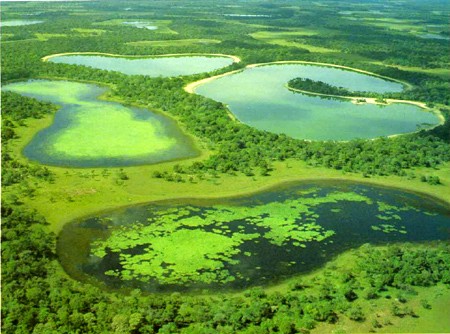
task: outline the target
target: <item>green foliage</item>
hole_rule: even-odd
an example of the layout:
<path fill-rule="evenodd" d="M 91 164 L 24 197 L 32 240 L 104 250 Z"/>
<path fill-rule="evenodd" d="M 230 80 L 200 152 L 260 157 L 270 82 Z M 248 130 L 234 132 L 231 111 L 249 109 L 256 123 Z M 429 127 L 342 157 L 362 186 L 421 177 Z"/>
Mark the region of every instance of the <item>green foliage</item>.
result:
<path fill-rule="evenodd" d="M 355 14 L 350 21 L 337 12 L 348 9 L 348 3 L 308 4 L 308 10 L 269 2 L 248 1 L 243 7 L 227 7 L 226 11 L 243 14 L 254 12 L 271 16 L 257 18 L 211 16 L 219 10 L 208 2 L 198 1 L 193 5 L 188 3 L 128 1 L 129 11 L 125 11 L 122 1 L 85 2 L 61 2 L 56 5 L 51 2 L 2 3 L 2 20 L 37 14 L 44 23 L 20 27 L 2 27 L 1 83 L 40 77 L 88 81 L 115 85 L 115 91 L 109 95 L 172 114 L 213 153 L 207 160 L 193 164 L 186 172 L 199 174 L 214 173 L 257 173 L 274 162 L 291 158 L 306 161 L 312 166 L 321 166 L 368 175 L 402 175 L 415 166 L 433 168 L 449 159 L 450 121 L 431 131 L 389 139 L 343 143 L 310 143 L 261 132 L 231 121 L 224 106 L 201 97 L 184 93 L 181 86 L 204 76 L 170 79 L 152 79 L 69 65 L 40 62 L 42 56 L 69 51 L 93 51 L 137 55 L 190 52 L 235 54 L 243 59 L 243 64 L 232 66 L 236 69 L 248 63 L 282 60 L 305 60 L 326 62 L 356 67 L 411 83 L 415 86 L 403 94 L 408 99 L 450 105 L 449 82 L 437 76 L 401 70 L 397 66 L 421 66 L 425 68 L 448 67 L 448 41 L 417 38 L 415 31 L 397 31 L 368 23 L 371 8 L 381 8 L 375 3 L 366 2 L 367 12 Z M 6 333 L 185 333 L 294 332 L 307 333 L 320 321 L 336 321 L 340 311 L 352 303 L 342 294 L 347 288 L 326 291 L 319 286 L 330 282 L 294 283 L 295 290 L 285 293 L 250 294 L 244 297 L 221 295 L 210 297 L 171 295 L 144 295 L 138 290 L 122 296 L 65 278 L 55 259 L 55 236 L 46 232 L 43 218 L 21 206 L 21 196 L 8 192 L 11 185 L 21 185 L 26 193 L 33 193 L 33 182 L 22 183 L 32 176 L 51 180 L 51 173 L 44 168 L 20 162 L 11 155 L 7 144 L 16 137 L 16 127 L 23 125 L 26 117 L 41 117 L 57 107 L 11 93 L 2 92 L 2 179 L 4 199 L 2 206 L 2 331 Z M 356 281 L 371 282 L 371 289 L 347 286 L 371 300 L 391 289 L 408 284 L 427 286 L 439 283 L 450 284 L 450 248 L 445 245 L 426 249 L 389 247 L 385 250 L 362 249 L 360 263 L 352 268 Z M 423 1 L 412 6 L 391 2 L 389 12 L 395 13 L 397 19 L 416 19 L 421 29 L 428 29 L 427 24 L 448 25 L 445 15 L 439 16 L 432 13 L 447 8 L 445 3 L 434 1 Z M 275 32 L 310 30 L 315 34 L 292 37 L 297 44 L 337 50 L 330 54 L 313 52 L 294 46 L 269 45 L 248 35 L 263 28 Z M 152 20 L 162 17 L 173 20 L 169 27 L 179 34 L 172 37 L 166 32 L 151 31 L 118 24 L 99 26 L 100 21 L 133 19 L 137 17 Z M 171 40 L 217 39 L 223 43 L 211 44 L 175 43 Z M 393 309 L 397 315 L 412 314 L 406 303 Z M 134 41 L 167 41 L 160 45 L 131 45 Z M 328 299 L 318 301 L 317 290 L 324 291 Z M 45 41 L 38 41 L 36 36 L 52 37 Z"/>
<path fill-rule="evenodd" d="M 368 92 L 350 91 L 346 88 L 334 86 L 321 81 L 316 81 L 306 78 L 296 78 L 288 81 L 288 87 L 304 91 L 328 95 L 345 96 L 353 96 L 362 97 L 360 96 L 372 97 L 374 93 Z M 379 97 L 381 94 L 374 94 Z"/>

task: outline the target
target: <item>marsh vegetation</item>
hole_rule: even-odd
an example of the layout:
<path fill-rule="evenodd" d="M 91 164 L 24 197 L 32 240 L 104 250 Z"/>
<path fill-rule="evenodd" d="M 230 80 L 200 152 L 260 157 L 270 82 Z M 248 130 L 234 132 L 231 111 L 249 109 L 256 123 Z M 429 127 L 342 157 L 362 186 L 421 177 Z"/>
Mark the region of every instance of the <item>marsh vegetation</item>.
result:
<path fill-rule="evenodd" d="M 450 172 L 448 4 L 439 0 L 402 2 L 284 1 L 270 3 L 253 0 L 244 3 L 199 1 L 59 2 L 2 2 L 1 62 L 2 102 L 2 330 L 7 333 L 200 333 L 447 332 L 450 276 L 449 224 Z M 413 105 L 395 104 L 389 106 L 359 105 L 290 92 L 284 85 L 305 73 L 308 79 L 355 92 L 364 91 L 385 98 L 422 102 L 442 116 L 441 120 Z M 233 63 L 231 58 L 197 58 L 197 71 L 154 74 L 144 73 L 142 63 L 129 73 L 116 64 L 121 61 L 127 69 L 132 61 L 152 61 L 167 54 L 232 55 L 242 61 Z M 373 76 L 331 68 L 300 65 L 246 66 L 280 61 L 302 61 L 343 66 L 368 72 Z M 199 86 L 196 95 L 185 92 L 184 86 L 235 70 L 239 72 Z M 202 94 L 201 89 L 228 82 L 219 93 L 231 95 L 231 100 Z M 266 188 L 287 181 L 318 179 L 288 188 Z M 170 148 L 181 147 L 178 161 L 167 161 Z M 71 157 L 62 165 L 51 161 L 56 153 Z M 48 55 L 79 53 L 60 57 L 65 61 L 42 61 Z M 305 118 L 282 110 L 286 106 L 301 109 Z M 258 80 L 246 83 L 243 79 L 249 73 L 259 74 Z M 362 180 L 401 189 L 361 185 Z M 51 160 L 42 161 L 44 146 L 50 148 Z M 156 152 L 165 152 L 164 158 L 145 160 Z M 273 97 L 275 80 L 283 96 Z M 191 65 L 173 57 L 185 71 Z M 321 184 L 326 177 L 334 179 L 333 186 Z M 38 139 L 45 133 L 54 133 L 39 144 Z M 223 63 L 208 68 L 213 59 Z M 346 186 L 345 179 L 357 181 Z M 192 145 L 201 150 L 192 154 Z"/>

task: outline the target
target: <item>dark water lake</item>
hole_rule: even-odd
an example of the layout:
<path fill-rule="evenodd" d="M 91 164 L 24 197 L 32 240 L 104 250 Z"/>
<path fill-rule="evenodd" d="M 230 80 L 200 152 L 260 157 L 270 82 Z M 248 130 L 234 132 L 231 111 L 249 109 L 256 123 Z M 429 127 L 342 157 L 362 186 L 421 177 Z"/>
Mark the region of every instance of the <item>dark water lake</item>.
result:
<path fill-rule="evenodd" d="M 450 239 L 450 208 L 432 198 L 399 190 L 358 183 L 330 181 L 286 184 L 264 192 L 243 197 L 212 200 L 196 200 L 184 199 L 154 203 L 115 210 L 75 221 L 66 225 L 59 235 L 57 247 L 59 259 L 66 271 L 75 279 L 105 286 L 109 289 L 136 288 L 151 292 L 236 290 L 256 285 L 270 285 L 301 273 L 306 273 L 319 267 L 341 253 L 366 243 L 377 245 L 400 242 L 425 242 Z"/>
<path fill-rule="evenodd" d="M 412 132 L 420 128 L 426 128 L 439 124 L 439 120 L 437 116 L 414 105 L 399 103 L 383 106 L 372 104 L 354 104 L 347 100 L 314 96 L 290 91 L 285 87 L 289 80 L 298 77 L 324 82 L 333 86 L 342 87 L 352 91 L 365 91 L 381 93 L 388 92 L 399 92 L 403 90 L 403 84 L 352 71 L 332 67 L 298 64 L 273 64 L 251 68 L 207 82 L 196 88 L 196 93 L 227 104 L 234 115 L 242 122 L 258 129 L 276 133 L 282 133 L 298 139 L 319 140 L 349 140 L 357 138 L 366 139 Z"/>
<path fill-rule="evenodd" d="M 43 101 L 51 102 L 62 107 L 56 113 L 52 124 L 36 134 L 28 145 L 24 148 L 23 153 L 29 159 L 48 165 L 77 167 L 103 167 L 126 166 L 155 163 L 197 156 L 198 152 L 190 138 L 181 132 L 176 122 L 163 115 L 144 109 L 126 106 L 115 102 L 104 101 L 97 98 L 108 89 L 94 85 L 67 81 L 31 80 L 30 81 L 13 83 L 2 87 L 3 90 L 14 92 Z"/>

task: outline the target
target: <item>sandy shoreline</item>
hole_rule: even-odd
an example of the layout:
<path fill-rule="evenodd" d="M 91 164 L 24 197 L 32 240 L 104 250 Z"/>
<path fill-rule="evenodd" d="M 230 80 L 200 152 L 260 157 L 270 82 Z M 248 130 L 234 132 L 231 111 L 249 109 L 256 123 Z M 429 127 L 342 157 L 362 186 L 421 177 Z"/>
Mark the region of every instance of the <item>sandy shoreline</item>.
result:
<path fill-rule="evenodd" d="M 315 65 L 339 68 L 349 70 L 400 83 L 404 85 L 408 88 L 412 88 L 411 84 L 398 80 L 380 75 L 367 71 L 341 65 L 337 65 L 325 63 L 305 61 L 279 61 L 275 62 L 261 63 L 248 65 L 243 69 L 236 70 L 190 83 L 184 86 L 184 90 L 189 93 L 194 94 L 197 87 L 219 78 L 237 73 L 247 69 L 276 64 L 304 64 Z M 430 108 L 426 104 L 422 102 L 408 100 L 390 99 L 384 99 L 385 103 L 376 102 L 376 98 L 362 97 L 355 97 L 332 95 L 301 90 L 290 87 L 286 83 L 285 87 L 290 90 L 296 92 L 319 96 L 348 99 L 351 102 L 355 104 L 362 104 L 366 103 L 380 105 L 389 105 L 395 103 L 411 104 L 417 106 L 427 112 L 431 112 L 438 117 L 439 123 L 434 126 L 426 130 L 430 130 L 445 123 L 445 118 L 439 110 Z M 229 117 L 235 121 L 236 117 Z"/>
<path fill-rule="evenodd" d="M 346 66 L 333 64 L 316 62 L 304 61 L 278 61 L 276 62 L 272 62 L 252 64 L 248 65 L 243 69 L 233 71 L 229 72 L 219 75 L 193 82 L 185 86 L 184 90 L 189 93 L 195 93 L 195 88 L 208 82 L 228 75 L 234 74 L 245 69 L 249 69 L 254 68 L 261 66 L 271 65 L 278 64 L 302 64 L 323 66 L 339 68 L 361 73 L 391 81 L 397 82 L 404 85 L 408 88 L 412 88 L 412 85 L 408 83 L 388 77 L 379 75 L 375 73 Z M 416 103 L 415 101 L 411 101 L 412 103 Z"/>
<path fill-rule="evenodd" d="M 168 54 L 156 55 L 125 55 L 108 53 L 96 52 L 67 52 L 65 53 L 61 53 L 49 55 L 41 58 L 42 61 L 47 61 L 51 59 L 51 58 L 70 55 L 100 55 L 113 57 L 146 58 L 172 57 L 185 56 L 203 56 L 224 57 L 231 58 L 234 63 L 238 63 L 242 60 L 238 57 L 233 55 L 219 54 L 195 53 Z"/>
<path fill-rule="evenodd" d="M 410 100 L 390 99 L 384 99 L 385 102 L 378 102 L 376 98 L 366 97 L 362 97 L 344 96 L 327 94 L 311 92 L 311 91 L 302 90 L 290 87 L 286 83 L 285 87 L 291 91 L 300 93 L 304 93 L 310 95 L 327 97 L 343 99 L 346 99 L 355 104 L 365 104 L 386 105 L 390 105 L 396 103 L 409 104 L 417 106 L 425 111 L 430 112 L 434 114 L 439 118 L 439 122 L 436 126 L 444 124 L 445 119 L 441 112 L 435 109 L 427 107 L 426 103 L 415 101 Z"/>
<path fill-rule="evenodd" d="M 222 74 L 211 77 L 206 78 L 201 80 L 190 83 L 188 85 L 184 86 L 184 90 L 189 93 L 194 94 L 195 94 L 195 89 L 200 86 L 206 83 L 222 77 L 237 73 L 242 71 L 242 69 L 238 69 L 240 70 L 236 70 Z"/>
<path fill-rule="evenodd" d="M 305 61 L 277 61 L 273 62 L 254 64 L 248 65 L 247 68 L 253 68 L 255 67 L 276 64 L 297 64 L 316 65 L 321 66 L 332 67 L 349 70 L 355 72 L 361 73 L 391 81 L 397 82 L 404 85 L 408 88 L 412 88 L 412 85 L 406 82 L 385 76 L 380 75 L 375 73 L 364 70 L 353 68 L 348 66 L 317 62 Z"/>

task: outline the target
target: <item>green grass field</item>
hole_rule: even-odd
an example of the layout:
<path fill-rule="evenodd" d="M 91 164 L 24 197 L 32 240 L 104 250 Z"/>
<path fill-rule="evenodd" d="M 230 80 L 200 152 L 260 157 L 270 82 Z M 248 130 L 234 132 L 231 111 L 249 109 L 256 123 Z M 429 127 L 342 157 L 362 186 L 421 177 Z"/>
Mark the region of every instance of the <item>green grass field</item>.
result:
<path fill-rule="evenodd" d="M 215 198 L 244 195 L 263 190 L 284 182 L 317 179 L 337 179 L 359 181 L 400 188 L 407 190 L 421 192 L 438 198 L 443 201 L 449 202 L 450 196 L 450 164 L 443 165 L 437 170 L 433 170 L 433 175 L 439 176 L 443 185 L 435 186 L 422 182 L 418 179 L 409 180 L 405 177 L 394 176 L 365 178 L 360 175 L 319 167 L 311 167 L 300 161 L 287 161 L 274 163 L 275 170 L 268 176 L 259 176 L 249 177 L 242 175 L 235 176 L 224 175 L 219 178 L 211 176 L 203 180 L 193 177 L 193 182 L 170 182 L 152 177 L 153 171 L 167 171 L 172 172 L 174 164 L 189 165 L 195 161 L 202 161 L 211 153 L 204 149 L 199 157 L 181 162 L 168 162 L 155 165 L 138 166 L 122 168 L 130 179 L 118 185 L 118 178 L 119 168 L 99 168 L 79 169 L 56 167 L 48 167 L 55 175 L 54 183 L 39 182 L 37 191 L 32 198 L 24 197 L 22 201 L 45 216 L 50 223 L 49 229 L 54 232 L 59 232 L 64 224 L 76 218 L 85 216 L 98 212 L 119 207 L 160 200 L 176 198 Z M 37 131 L 48 126 L 52 121 L 52 115 L 45 118 L 27 121 L 28 126 L 17 128 L 19 139 L 14 141 L 11 146 L 13 155 L 18 156 Z M 430 170 L 424 169 L 416 169 L 416 174 L 428 174 Z"/>
<path fill-rule="evenodd" d="M 106 30 L 98 29 L 92 29 L 78 28 L 74 28 L 70 30 L 74 32 L 75 32 L 84 37 L 100 36 L 101 35 L 106 32 Z"/>
<path fill-rule="evenodd" d="M 336 52 L 336 50 L 311 45 L 304 42 L 300 42 L 294 39 L 300 39 L 305 36 L 310 36 L 318 33 L 310 30 L 301 30 L 294 32 L 291 31 L 287 32 L 276 32 L 262 31 L 250 34 L 250 36 L 256 39 L 269 44 L 278 45 L 282 46 L 295 47 L 305 49 L 311 52 L 322 53 Z"/>
<path fill-rule="evenodd" d="M 48 41 L 49 39 L 54 38 L 58 38 L 67 37 L 67 35 L 65 34 L 58 34 L 40 33 L 36 33 L 35 35 L 37 39 L 38 40 L 42 42 Z"/>

